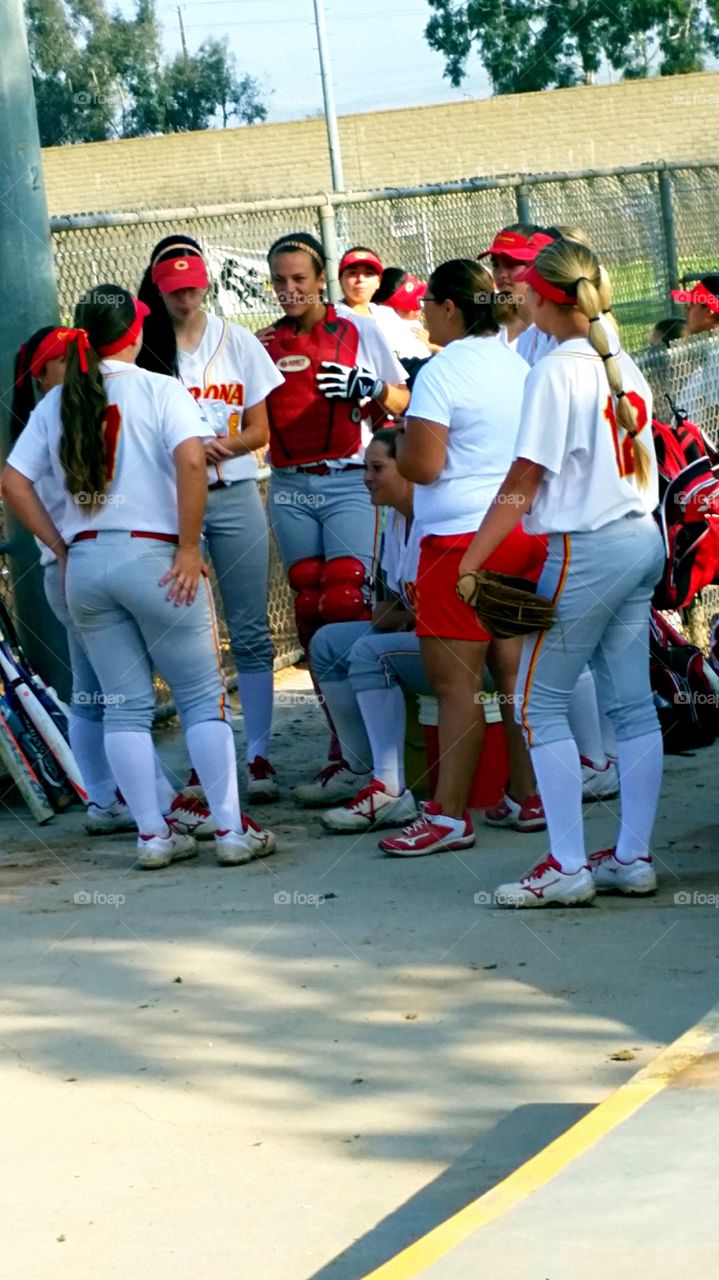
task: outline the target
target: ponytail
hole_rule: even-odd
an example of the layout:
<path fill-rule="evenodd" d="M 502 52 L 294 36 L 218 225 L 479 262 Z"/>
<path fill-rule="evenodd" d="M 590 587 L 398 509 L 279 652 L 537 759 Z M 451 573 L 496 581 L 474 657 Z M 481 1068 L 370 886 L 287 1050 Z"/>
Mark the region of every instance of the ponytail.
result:
<path fill-rule="evenodd" d="M 202 249 L 198 242 L 187 234 L 173 234 L 162 239 L 154 248 L 139 289 L 138 298 L 150 309 L 145 321 L 143 346 L 137 358 L 138 366 L 152 372 L 156 372 L 177 378 L 179 374 L 176 334 L 172 319 L 163 300 L 162 294 L 152 277 L 152 271 L 158 259 L 182 257 L 195 258 L 202 257 Z"/>
<path fill-rule="evenodd" d="M 449 260 L 437 267 L 432 273 L 429 280 L 429 289 L 434 300 L 440 303 L 450 299 L 463 317 L 466 336 L 479 336 L 499 333 L 499 324 L 493 280 L 488 271 L 478 261 L 469 259 Z"/>
<path fill-rule="evenodd" d="M 601 321 L 601 314 L 610 309 L 611 299 L 608 276 L 601 267 L 594 252 L 577 241 L 559 239 L 539 252 L 534 266 L 540 277 L 556 290 L 563 292 L 567 297 L 558 305 L 575 305 L 589 321 L 588 340 L 602 360 L 613 401 L 616 420 L 631 438 L 635 473 L 640 488 L 646 488 L 650 479 L 650 457 L 639 438 L 636 412 L 624 389 L 619 364 L 611 353 L 606 333 Z"/>

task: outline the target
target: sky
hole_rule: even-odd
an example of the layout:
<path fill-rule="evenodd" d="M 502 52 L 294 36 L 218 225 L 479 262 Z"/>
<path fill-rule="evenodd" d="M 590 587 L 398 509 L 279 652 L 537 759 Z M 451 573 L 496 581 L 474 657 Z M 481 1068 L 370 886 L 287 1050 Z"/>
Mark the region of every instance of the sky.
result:
<path fill-rule="evenodd" d="M 431 12 L 426 0 L 323 0 L 336 106 L 338 115 L 490 96 L 490 84 L 476 56 L 470 60 L 468 75 L 461 89 L 454 89 L 443 76 L 444 58 L 428 46 L 423 31 Z M 180 6 L 190 53 L 207 37 L 227 37 L 240 71 L 256 76 L 266 92 L 270 121 L 290 120 L 321 112 L 323 104 L 313 0 L 186 0 Z M 166 54 L 172 56 L 181 49 L 177 0 L 156 0 Z M 128 0 L 124 0 L 123 11 L 132 8 Z"/>

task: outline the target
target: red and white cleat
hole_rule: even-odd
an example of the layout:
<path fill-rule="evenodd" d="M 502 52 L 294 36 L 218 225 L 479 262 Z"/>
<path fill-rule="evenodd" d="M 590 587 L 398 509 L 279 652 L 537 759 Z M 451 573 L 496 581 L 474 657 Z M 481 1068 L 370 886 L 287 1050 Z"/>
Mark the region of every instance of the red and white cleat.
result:
<path fill-rule="evenodd" d="M 301 806 L 327 808 L 334 804 L 339 804 L 352 800 L 360 790 L 371 782 L 371 774 L 359 774 L 352 771 L 343 759 L 329 764 L 319 771 L 312 782 L 294 787 L 293 798 Z"/>
<path fill-rule="evenodd" d="M 475 835 L 470 816 L 466 811 L 461 820 L 443 814 L 439 805 L 432 800 L 420 804 L 421 814 L 415 821 L 404 828 L 398 836 L 381 839 L 378 845 L 384 852 L 394 856 L 409 857 L 462 849 L 474 846 Z"/>
<path fill-rule="evenodd" d="M 278 801 L 280 797 L 280 790 L 276 778 L 276 773 L 270 762 L 263 757 L 257 756 L 248 766 L 247 798 L 250 803 L 272 803 Z"/>
<path fill-rule="evenodd" d="M 627 863 L 619 861 L 616 857 L 615 847 L 589 855 L 589 863 L 596 889 L 601 892 L 611 892 L 637 896 L 654 894 L 657 888 L 657 879 L 651 855 L 641 856 Z"/>
<path fill-rule="evenodd" d="M 513 908 L 536 908 L 552 905 L 571 906 L 587 902 L 594 898 L 596 890 L 591 871 L 586 865 L 573 872 L 565 872 L 550 853 L 548 856 L 517 882 L 500 885 L 494 894 L 494 902 L 497 906 Z"/>
<path fill-rule="evenodd" d="M 384 783 L 374 778 L 369 785 L 363 788 L 345 805 L 331 809 L 322 814 L 321 820 L 324 826 L 333 831 L 340 832 L 361 832 L 384 826 L 396 826 L 415 818 L 418 810 L 411 792 L 406 789 L 400 796 L 388 793 Z"/>
<path fill-rule="evenodd" d="M 184 860 L 195 857 L 198 851 L 195 840 L 190 836 L 177 831 L 169 824 L 169 834 L 165 837 L 153 834 L 139 836 L 137 842 L 138 855 L 136 865 L 140 869 L 161 869 L 176 861 Z"/>
<path fill-rule="evenodd" d="M 196 839 L 207 839 L 215 835 L 217 828 L 216 824 L 203 800 L 187 793 L 180 793 L 174 798 L 169 814 L 165 815 L 167 821 L 171 823 L 180 832 L 191 835 Z"/>
<path fill-rule="evenodd" d="M 276 838 L 273 833 L 260 827 L 243 813 L 242 818 L 242 832 L 229 831 L 217 831 L 215 838 L 216 859 L 219 865 L 227 866 L 244 864 L 254 859 L 268 856 L 276 851 Z"/>
<path fill-rule="evenodd" d="M 584 803 L 609 799 L 619 795 L 619 779 L 616 764 L 611 760 L 607 758 L 604 765 L 600 766 L 585 757 L 580 757 L 582 777 L 582 798 Z"/>
<path fill-rule="evenodd" d="M 500 828 L 504 827 L 526 832 L 546 830 L 546 819 L 539 795 L 528 796 L 521 803 L 513 798 L 509 793 L 505 793 L 503 799 L 497 804 L 485 810 L 484 821 L 488 826 Z"/>

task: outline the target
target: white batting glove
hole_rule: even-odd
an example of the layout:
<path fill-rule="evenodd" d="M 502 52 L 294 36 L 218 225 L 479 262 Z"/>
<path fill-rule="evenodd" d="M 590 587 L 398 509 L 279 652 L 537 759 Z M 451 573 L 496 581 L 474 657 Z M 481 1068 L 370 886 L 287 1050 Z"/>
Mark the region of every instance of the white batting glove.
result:
<path fill-rule="evenodd" d="M 336 363 L 323 361 L 316 376 L 319 390 L 328 398 L 337 398 L 345 400 L 358 400 L 377 397 L 384 386 L 382 379 L 376 378 L 372 372 L 360 366 L 351 367 Z"/>

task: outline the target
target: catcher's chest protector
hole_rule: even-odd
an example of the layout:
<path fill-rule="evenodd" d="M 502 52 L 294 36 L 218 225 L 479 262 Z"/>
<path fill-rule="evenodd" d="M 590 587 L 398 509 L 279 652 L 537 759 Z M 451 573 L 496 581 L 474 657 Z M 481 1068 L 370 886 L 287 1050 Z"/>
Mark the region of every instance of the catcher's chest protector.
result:
<path fill-rule="evenodd" d="M 270 455 L 272 466 L 279 467 L 349 457 L 357 453 L 361 446 L 361 413 L 357 402 L 327 399 L 318 390 L 316 376 L 322 362 L 327 361 L 353 366 L 357 363 L 359 332 L 351 322 L 338 316 L 330 305 L 325 319 L 306 334 L 296 334 L 288 321 L 280 321 L 267 350 L 286 381 L 270 393 L 267 404 L 270 427 Z"/>

